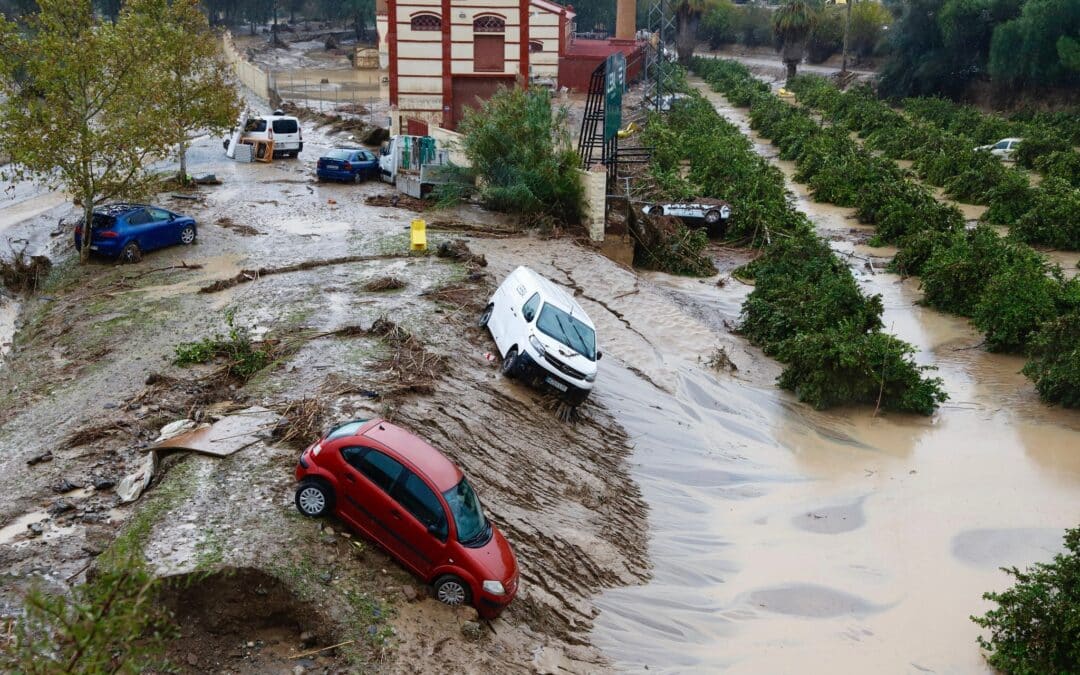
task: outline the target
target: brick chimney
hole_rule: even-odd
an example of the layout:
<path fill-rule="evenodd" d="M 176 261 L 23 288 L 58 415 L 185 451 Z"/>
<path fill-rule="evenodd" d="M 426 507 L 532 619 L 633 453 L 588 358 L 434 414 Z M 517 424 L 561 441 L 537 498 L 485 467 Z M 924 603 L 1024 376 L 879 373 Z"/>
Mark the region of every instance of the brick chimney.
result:
<path fill-rule="evenodd" d="M 621 41 L 634 41 L 636 30 L 636 0 L 618 0 L 617 9 L 615 39 Z"/>

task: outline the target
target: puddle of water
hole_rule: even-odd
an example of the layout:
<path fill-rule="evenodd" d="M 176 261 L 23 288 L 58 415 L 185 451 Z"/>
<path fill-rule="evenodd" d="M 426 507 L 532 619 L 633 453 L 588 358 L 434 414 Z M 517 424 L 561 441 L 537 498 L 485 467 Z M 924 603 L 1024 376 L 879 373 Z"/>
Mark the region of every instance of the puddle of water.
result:
<path fill-rule="evenodd" d="M 240 262 L 245 258 L 241 254 L 229 254 L 198 260 L 202 268 L 185 274 L 177 283 L 148 286 L 130 290 L 125 293 L 141 293 L 146 301 L 152 301 L 174 297 L 180 295 L 194 293 L 208 282 L 234 276 L 240 272 Z"/>
<path fill-rule="evenodd" d="M 288 233 L 303 236 L 317 238 L 321 235 L 340 233 L 349 231 L 352 227 L 347 221 L 314 221 L 310 219 L 298 218 L 277 220 L 273 223 L 278 228 Z"/>
<path fill-rule="evenodd" d="M 0 545 L 11 543 L 15 538 L 26 531 L 29 525 L 47 520 L 49 517 L 45 511 L 36 511 L 20 516 L 7 525 L 0 529 Z"/>

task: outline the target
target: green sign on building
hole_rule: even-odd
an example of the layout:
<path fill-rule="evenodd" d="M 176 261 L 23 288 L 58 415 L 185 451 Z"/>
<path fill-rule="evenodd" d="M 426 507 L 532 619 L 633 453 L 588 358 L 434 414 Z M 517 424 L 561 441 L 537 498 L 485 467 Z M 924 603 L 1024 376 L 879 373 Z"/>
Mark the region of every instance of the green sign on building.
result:
<path fill-rule="evenodd" d="M 619 51 L 607 56 L 605 72 L 605 91 L 604 142 L 610 141 L 617 133 L 621 127 L 622 115 L 622 99 L 626 83 L 626 62 L 625 55 Z"/>

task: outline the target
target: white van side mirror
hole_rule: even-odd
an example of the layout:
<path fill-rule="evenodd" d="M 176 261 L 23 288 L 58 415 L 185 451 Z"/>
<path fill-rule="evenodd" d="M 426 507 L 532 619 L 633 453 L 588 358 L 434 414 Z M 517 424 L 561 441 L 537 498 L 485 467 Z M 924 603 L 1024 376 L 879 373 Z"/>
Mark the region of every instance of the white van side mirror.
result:
<path fill-rule="evenodd" d="M 597 361 L 601 359 L 603 357 L 603 353 L 599 351 L 597 351 L 596 355 L 596 359 Z"/>

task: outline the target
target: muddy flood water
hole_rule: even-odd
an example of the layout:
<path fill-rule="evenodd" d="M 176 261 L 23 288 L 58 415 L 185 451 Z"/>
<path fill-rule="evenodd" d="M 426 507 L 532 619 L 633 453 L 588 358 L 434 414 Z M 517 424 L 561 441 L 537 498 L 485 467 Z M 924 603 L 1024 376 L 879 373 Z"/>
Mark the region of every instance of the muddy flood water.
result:
<path fill-rule="evenodd" d="M 951 398 L 934 417 L 874 416 L 871 409 L 815 412 L 753 375 L 714 373 L 700 363 L 716 344 L 700 326 L 655 321 L 635 326 L 655 345 L 679 345 L 681 353 L 663 355 L 671 375 L 661 391 L 621 368 L 606 368 L 599 398 L 622 423 L 636 446 L 634 474 L 650 507 L 652 579 L 647 585 L 609 590 L 601 596 L 595 638 L 622 671 L 651 671 L 950 673 L 989 672 L 975 642 L 978 630 L 968 616 L 991 608 L 981 593 L 1009 586 L 1009 578 L 997 568 L 1049 559 L 1060 548 L 1063 529 L 1080 525 L 1080 415 L 1043 406 L 1020 371 L 1024 360 L 980 350 L 981 337 L 964 320 L 918 306 L 918 281 L 867 270 L 860 260 L 891 254 L 851 243 L 860 229 L 847 210 L 812 203 L 803 186 L 790 183 L 800 206 L 839 250 L 857 256 L 855 271 L 866 292 L 883 294 L 886 328 L 919 348 L 918 361 L 936 366 Z M 697 316 L 713 315 L 734 322 L 747 287 L 730 283 L 724 288 L 654 274 L 649 281 Z M 749 132 L 745 113 L 708 91 L 721 114 L 750 133 L 762 155 L 775 156 L 775 149 Z M 692 335 L 702 338 L 696 347 L 686 344 Z M 792 167 L 777 162 L 790 178 Z"/>

